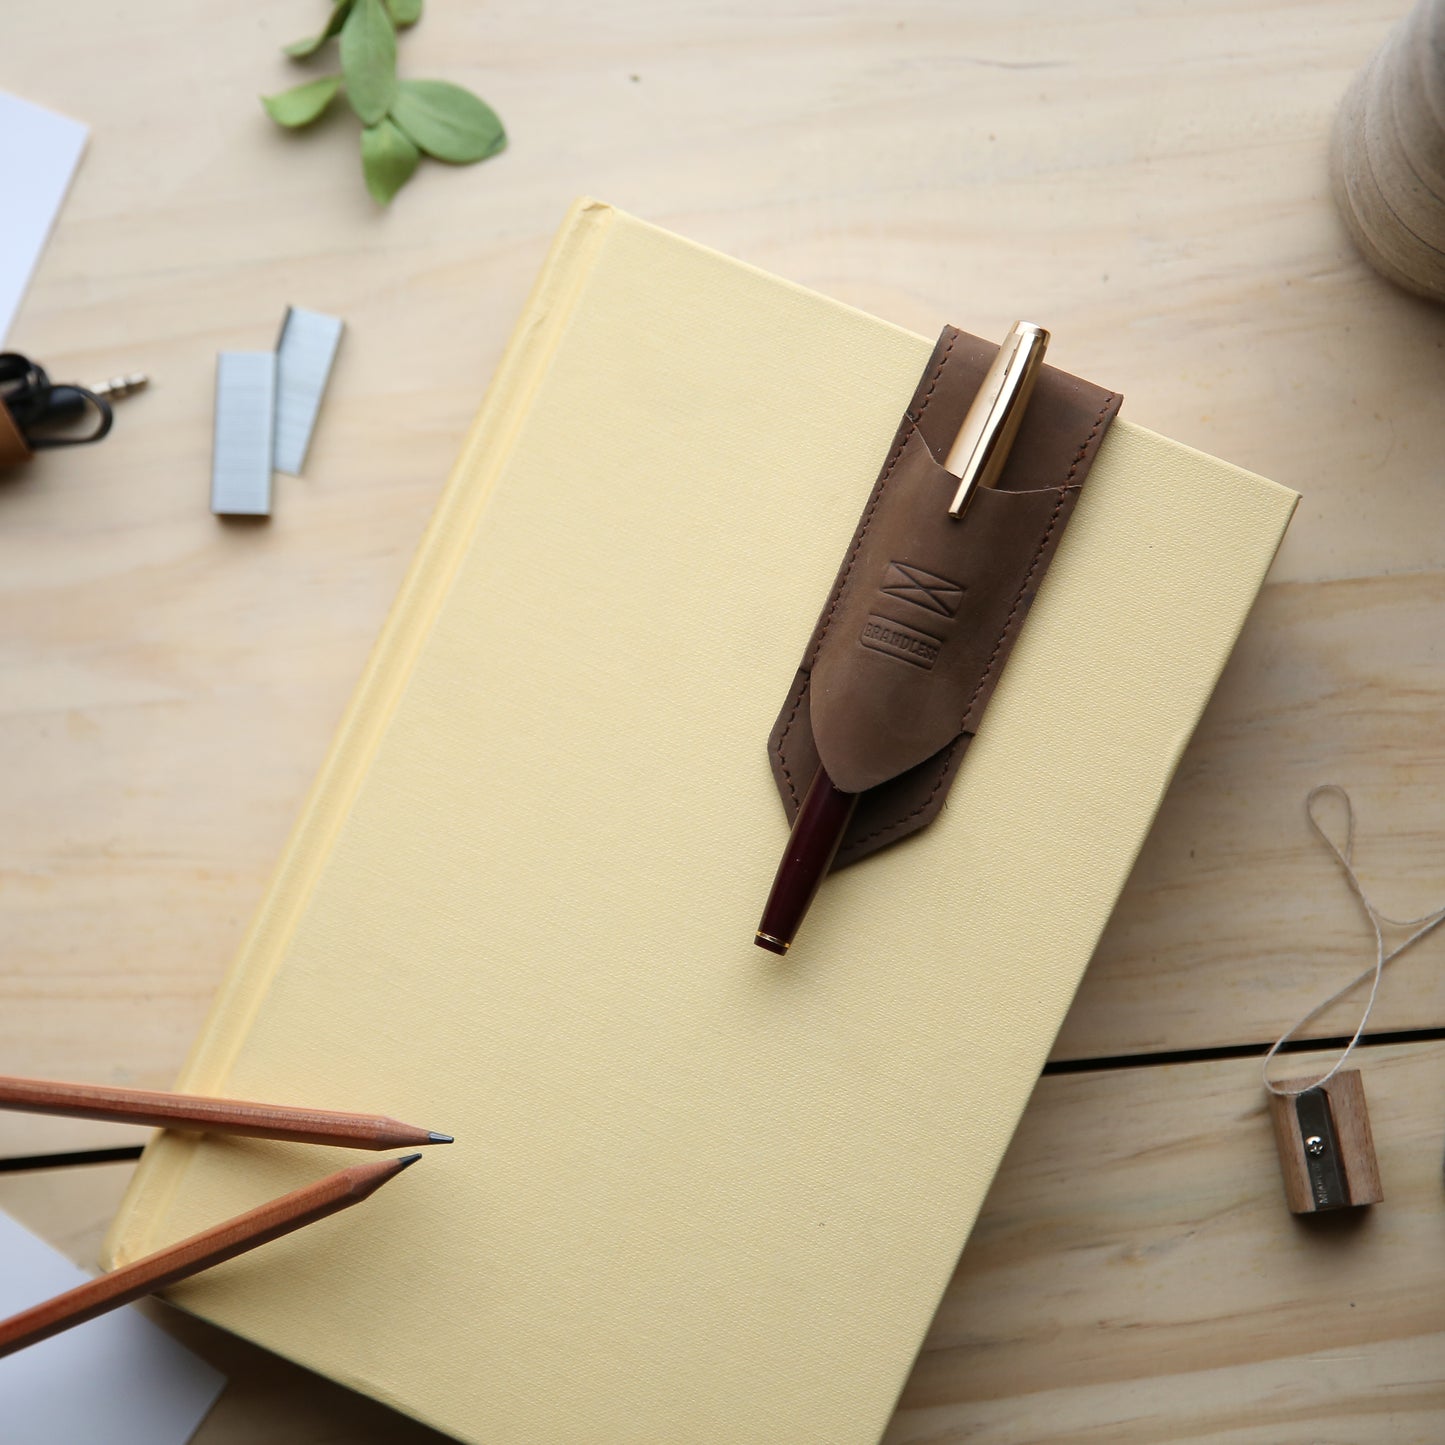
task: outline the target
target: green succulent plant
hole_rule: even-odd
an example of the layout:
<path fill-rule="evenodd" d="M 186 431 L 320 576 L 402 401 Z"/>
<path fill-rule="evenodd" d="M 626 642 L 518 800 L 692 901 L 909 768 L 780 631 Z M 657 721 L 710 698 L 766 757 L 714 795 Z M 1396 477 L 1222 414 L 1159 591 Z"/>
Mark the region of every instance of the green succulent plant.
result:
<path fill-rule="evenodd" d="M 415 24 L 421 17 L 424 0 L 335 0 L 329 19 L 320 33 L 284 47 L 284 53 L 299 61 L 312 57 L 332 40 L 338 39 L 342 71 L 313 79 L 275 95 L 260 97 L 267 113 L 278 125 L 295 129 L 317 121 L 342 91 L 362 124 L 361 143 L 362 170 L 368 190 L 378 203 L 386 206 L 413 175 L 423 154 L 452 164 L 468 164 L 488 158 L 504 148 L 507 139 L 502 122 L 490 106 L 468 90 L 443 80 L 400 80 L 397 74 L 397 29 Z"/>

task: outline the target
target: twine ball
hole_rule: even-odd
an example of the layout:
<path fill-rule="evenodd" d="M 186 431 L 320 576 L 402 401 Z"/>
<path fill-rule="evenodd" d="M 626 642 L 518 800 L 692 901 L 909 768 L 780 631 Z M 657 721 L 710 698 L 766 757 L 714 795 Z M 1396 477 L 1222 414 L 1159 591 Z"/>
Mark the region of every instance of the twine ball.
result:
<path fill-rule="evenodd" d="M 1445 302 L 1445 0 L 1421 0 L 1354 79 L 1338 111 L 1332 139 L 1331 170 L 1335 198 L 1355 244 L 1373 267 L 1392 282 L 1425 297 Z"/>

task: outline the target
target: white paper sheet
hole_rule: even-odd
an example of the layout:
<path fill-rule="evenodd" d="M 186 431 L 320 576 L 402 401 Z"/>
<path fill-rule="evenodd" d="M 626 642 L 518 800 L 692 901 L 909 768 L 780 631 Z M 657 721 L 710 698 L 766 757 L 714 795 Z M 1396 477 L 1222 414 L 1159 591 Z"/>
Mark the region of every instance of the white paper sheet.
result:
<path fill-rule="evenodd" d="M 4 341 L 82 154 L 89 132 L 84 124 L 0 91 L 0 344 Z"/>
<path fill-rule="evenodd" d="M 7 1445 L 186 1445 L 223 1388 L 225 1378 L 133 1309 L 126 1307 L 0 1359 L 0 1439 Z M 87 1274 L 5 1214 L 0 1213 L 0 1319 L 85 1282 Z"/>

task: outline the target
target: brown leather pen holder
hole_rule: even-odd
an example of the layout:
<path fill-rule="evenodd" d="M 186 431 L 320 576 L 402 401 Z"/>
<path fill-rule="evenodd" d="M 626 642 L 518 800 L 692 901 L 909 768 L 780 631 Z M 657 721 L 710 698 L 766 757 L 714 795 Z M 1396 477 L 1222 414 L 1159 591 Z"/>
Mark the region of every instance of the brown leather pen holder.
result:
<path fill-rule="evenodd" d="M 1121 397 L 1054 368 L 1044 367 L 996 488 L 979 488 L 962 519 L 948 515 L 958 480 L 941 465 L 996 351 L 991 344 L 950 327 L 944 329 L 899 427 L 769 739 L 770 764 L 790 822 L 821 763 L 837 788 L 860 796 L 833 866 L 855 861 L 927 825 L 938 814 L 1046 572 Z"/>

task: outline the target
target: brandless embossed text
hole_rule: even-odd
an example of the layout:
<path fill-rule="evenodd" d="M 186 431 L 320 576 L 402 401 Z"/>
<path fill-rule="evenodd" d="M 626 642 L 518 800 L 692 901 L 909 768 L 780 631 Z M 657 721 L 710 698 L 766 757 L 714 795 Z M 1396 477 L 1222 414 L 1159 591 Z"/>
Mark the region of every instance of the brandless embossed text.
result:
<path fill-rule="evenodd" d="M 932 668 L 939 654 L 942 640 L 875 614 L 867 619 L 860 638 L 861 644 L 927 670 Z"/>

